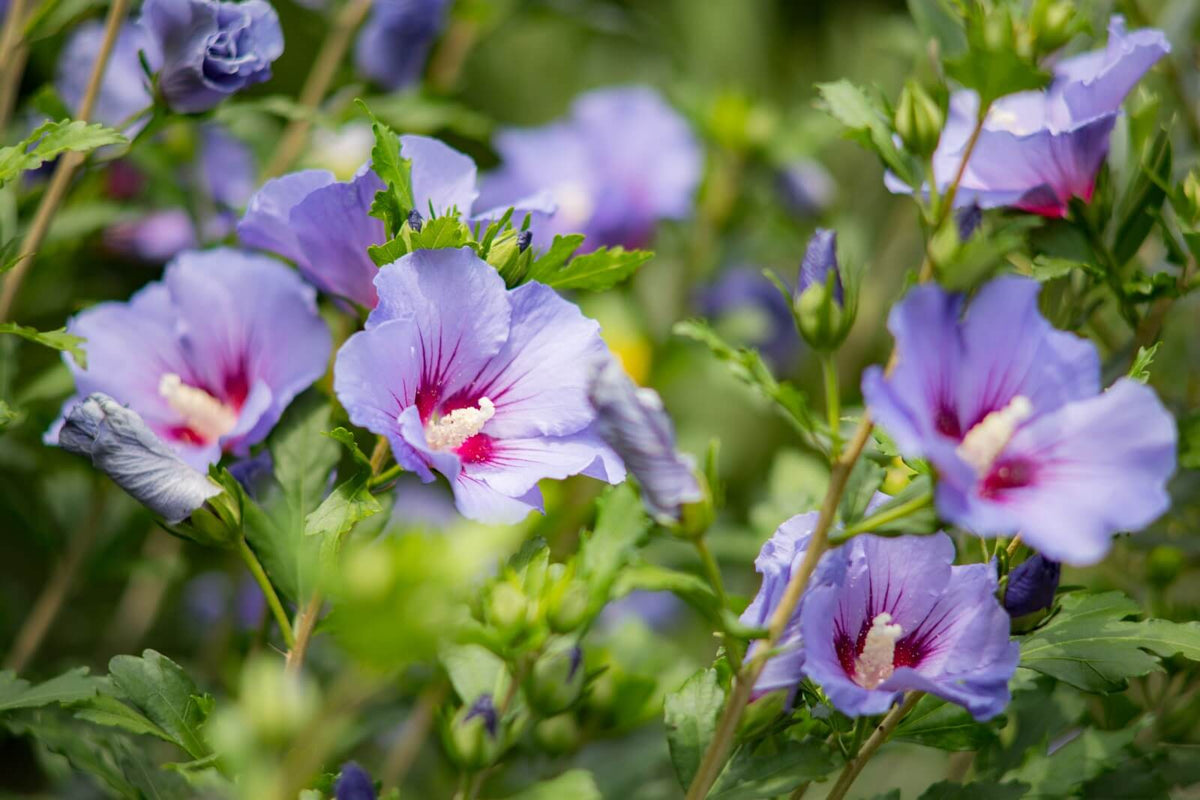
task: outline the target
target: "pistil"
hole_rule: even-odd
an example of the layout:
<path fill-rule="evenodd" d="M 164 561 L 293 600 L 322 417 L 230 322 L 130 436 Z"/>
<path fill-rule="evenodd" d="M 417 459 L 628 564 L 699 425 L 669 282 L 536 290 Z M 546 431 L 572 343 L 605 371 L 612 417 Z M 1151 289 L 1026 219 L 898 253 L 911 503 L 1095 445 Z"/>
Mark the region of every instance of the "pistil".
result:
<path fill-rule="evenodd" d="M 894 673 L 894 659 L 896 642 L 904 634 L 901 625 L 892 623 L 892 617 L 888 612 L 882 612 L 874 617 L 870 628 L 867 633 L 863 649 L 856 659 L 853 680 L 865 689 L 874 689 L 889 678 Z"/>
<path fill-rule="evenodd" d="M 495 406 L 488 397 L 480 397 L 477 407 L 466 407 L 457 409 L 442 417 L 430 420 L 425 427 L 426 439 L 431 449 L 445 451 L 457 449 L 470 438 L 478 434 L 495 413 Z"/>

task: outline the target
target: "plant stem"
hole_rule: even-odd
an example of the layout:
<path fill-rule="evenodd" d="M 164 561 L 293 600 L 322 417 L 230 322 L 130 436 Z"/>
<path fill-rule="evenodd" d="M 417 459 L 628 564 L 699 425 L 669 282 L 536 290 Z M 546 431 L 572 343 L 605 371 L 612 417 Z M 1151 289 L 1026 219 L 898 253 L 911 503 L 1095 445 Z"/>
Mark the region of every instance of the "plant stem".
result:
<path fill-rule="evenodd" d="M 713 738 L 704 755 L 686 795 L 686 800 L 701 800 L 705 798 L 723 768 L 733 744 L 739 721 L 752 694 L 754 685 L 766 664 L 769 653 L 774 649 L 802 596 L 821 556 L 829 546 L 828 536 L 842 494 L 854 465 L 864 449 L 874 426 L 869 415 L 865 412 L 845 450 L 832 464 L 829 484 L 815 526 L 800 564 L 793 572 L 785 591 L 770 620 L 768 634 L 755 656 L 743 664 L 737 675 L 733 692 L 726 703 Z M 963 160 L 939 208 L 933 231 L 945 223 L 953 208 L 953 200 L 983 126 L 988 111 L 986 107 L 981 110 L 963 154 Z M 934 269 L 927 244 L 919 278 L 923 283 L 932 277 Z M 894 349 L 884 372 L 890 374 L 897 362 L 897 354 Z"/>
<path fill-rule="evenodd" d="M 702 563 L 707 578 L 722 606 L 726 607 L 726 599 L 719 567 L 708 546 L 703 536 L 693 538 L 693 543 Z"/>
<path fill-rule="evenodd" d="M 892 709 L 883 719 L 869 738 L 855 756 L 844 768 L 833 788 L 827 796 L 826 800 L 842 800 L 867 762 L 879 748 L 885 743 L 904 716 L 914 707 L 924 694 L 920 691 L 912 691 L 907 694 L 902 704 Z"/>
<path fill-rule="evenodd" d="M 291 623 L 271 582 L 260 562 L 243 536 L 238 541 L 239 553 L 264 595 L 279 628 L 285 644 L 290 651 L 296 647 L 296 640 L 293 634 Z M 289 651 L 289 662 L 292 655 Z"/>
<path fill-rule="evenodd" d="M 36 254 L 48 231 L 55 212 L 66 194 L 74 171 L 85 161 L 85 155 L 77 152 L 68 152 L 62 156 L 41 199 L 32 222 L 19 251 L 20 262 L 7 274 L 0 296 L 0 322 L 6 321 L 9 317 L 16 294 L 25 276 L 33 265 Z M 86 89 L 78 110 L 77 120 L 89 121 L 98 97 L 103 76 L 121 26 L 125 19 L 130 0 L 113 0 L 107 14 L 103 40 L 92 69 Z M 19 5 L 22 0 L 14 0 L 14 5 Z"/>
<path fill-rule="evenodd" d="M 831 546 L 836 546 L 859 534 L 871 532 L 882 525 L 902 519 L 932 504 L 934 498 L 932 492 L 928 492 L 895 507 L 864 518 L 857 523 L 830 537 L 829 542 Z"/>
<path fill-rule="evenodd" d="M 298 674 L 302 668 L 308 646 L 320 612 L 323 600 L 319 591 L 314 591 L 309 602 L 297 617 L 294 641 L 289 650 L 286 657 L 285 670 L 288 674 Z"/>
<path fill-rule="evenodd" d="M 377 439 L 369 459 L 372 476 L 380 476 L 381 471 L 390 453 L 390 448 L 386 436 L 380 435 Z"/>
<path fill-rule="evenodd" d="M 837 370 L 832 355 L 823 352 L 819 358 L 823 375 L 827 414 L 831 440 L 831 459 L 835 460 L 839 457 L 841 448 L 840 427 L 840 402 Z"/>
<path fill-rule="evenodd" d="M 368 488 L 373 489 L 377 487 L 382 486 L 396 479 L 404 470 L 402 466 L 398 464 L 394 465 L 368 480 Z"/>
<path fill-rule="evenodd" d="M 372 4 L 372 0 L 351 0 L 339 12 L 315 59 L 298 98 L 299 105 L 313 112 L 324 98 L 340 63 L 348 48 L 355 32 L 365 17 Z M 274 156 L 263 173 L 263 179 L 274 177 L 286 171 L 300 154 L 305 145 L 312 122 L 311 118 L 297 118 L 290 122 L 284 132 Z"/>
<path fill-rule="evenodd" d="M 404 777 L 415 761 L 428 734 L 434 718 L 434 713 L 445 697 L 448 688 L 446 683 L 440 680 L 432 683 L 422 692 L 402 731 L 388 752 L 381 775 L 383 794 L 401 786 Z"/>

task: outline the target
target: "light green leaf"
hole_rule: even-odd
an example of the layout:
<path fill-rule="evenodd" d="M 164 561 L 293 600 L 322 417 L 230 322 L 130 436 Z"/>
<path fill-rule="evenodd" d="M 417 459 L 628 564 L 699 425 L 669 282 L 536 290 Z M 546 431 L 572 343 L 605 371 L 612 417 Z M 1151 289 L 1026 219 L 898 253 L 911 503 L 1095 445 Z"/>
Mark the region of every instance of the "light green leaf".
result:
<path fill-rule="evenodd" d="M 67 704 L 95 697 L 102 679 L 88 676 L 88 668 L 78 667 L 40 684 L 32 685 L 27 681 L 20 679 L 11 671 L 0 672 L 0 713 L 17 709 L 35 708 L 55 703 Z"/>
<path fill-rule="evenodd" d="M 550 247 L 533 262 L 526 277 L 529 280 L 547 283 L 553 275 L 560 271 L 578 248 L 583 244 L 585 237 L 581 234 L 571 234 L 566 236 L 555 235 Z"/>
<path fill-rule="evenodd" d="M 1200 622 L 1178 623 L 1159 619 L 1129 620 L 1140 612 L 1138 605 L 1118 591 L 1098 594 L 1067 594 L 1062 598 L 1060 611 L 1044 626 L 1021 640 L 1021 666 L 1046 674 L 1085 691 L 1106 693 L 1123 689 L 1129 678 L 1142 676 L 1160 668 L 1159 658 L 1179 655 L 1200 662 Z"/>
<path fill-rule="evenodd" d="M 676 693 L 667 695 L 664 701 L 664 715 L 671 758 L 682 787 L 689 786 L 715 733 L 725 699 L 725 691 L 720 685 L 716 671 L 712 669 L 704 669 L 691 676 Z"/>
<path fill-rule="evenodd" d="M 13 409 L 7 402 L 0 400 L 0 432 L 2 432 L 9 426 L 21 418 L 21 413 Z"/>
<path fill-rule="evenodd" d="M 169 736 L 171 740 L 194 758 L 205 758 L 211 752 L 201 732 L 212 700 L 201 695 L 195 684 L 179 665 L 157 652 L 149 649 L 144 651 L 142 657 L 116 656 L 109 663 L 110 677 L 123 698 L 129 702 Z"/>
<path fill-rule="evenodd" d="M 610 248 L 601 247 L 590 253 L 574 257 L 565 266 L 544 279 L 545 283 L 559 290 L 583 290 L 598 291 L 610 288 L 629 278 L 645 263 L 653 257 L 653 252 L 638 250 L 627 251 L 620 247 Z"/>
<path fill-rule="evenodd" d="M 1141 383 L 1146 384 L 1150 377 L 1150 367 L 1160 346 L 1161 342 L 1157 342 L 1151 348 L 1139 347 L 1134 361 L 1128 373 L 1128 377 Z"/>
<path fill-rule="evenodd" d="M 174 743 L 174 738 L 139 711 L 109 695 L 101 694 L 89 700 L 85 706 L 78 708 L 75 712 L 76 717 L 96 724 L 118 728 L 131 733 L 150 735 Z"/>
<path fill-rule="evenodd" d="M 848 525 L 862 519 L 868 505 L 882 484 L 887 471 L 870 459 L 859 458 L 849 477 L 839 505 L 839 512 L 843 525 Z"/>
<path fill-rule="evenodd" d="M 802 742 L 787 741 L 777 749 L 770 751 L 763 746 L 753 753 L 749 747 L 742 748 L 731 761 L 709 795 L 709 800 L 765 800 L 786 795 L 802 784 L 823 778 L 835 769 L 837 765 L 825 748 L 814 739 Z"/>
<path fill-rule="evenodd" d="M 846 128 L 848 137 L 856 141 L 864 147 L 878 154 L 881 159 L 904 183 L 915 187 L 920 185 L 919 171 L 914 159 L 899 149 L 895 142 L 889 114 L 878 100 L 870 96 L 861 88 L 846 80 L 841 80 L 834 82 L 816 84 L 824 109 Z"/>
<path fill-rule="evenodd" d="M 63 119 L 42 124 L 20 142 L 10 147 L 0 148 L 0 187 L 24 171 L 34 169 L 68 151 L 87 152 L 106 145 L 126 143 L 126 138 L 116 131 L 99 124 L 89 124 L 79 120 Z"/>
<path fill-rule="evenodd" d="M 407 221 L 407 215 L 415 208 L 411 181 L 411 161 L 402 156 L 400 139 L 392 129 L 377 119 L 360 99 L 358 104 L 371 120 L 375 141 L 372 151 L 372 169 L 385 184 L 386 188 L 377 192 L 369 214 L 385 222 L 389 236 L 396 236 Z"/>
<path fill-rule="evenodd" d="M 950 57 L 958 55 L 967 48 L 967 39 L 963 22 L 952 6 L 950 0 L 908 0 L 909 11 L 921 33 L 928 38 L 936 39 L 940 47 L 942 56 Z"/>
<path fill-rule="evenodd" d="M 482 646 L 473 644 L 444 647 L 439 657 L 461 702 L 469 705 L 482 695 L 489 694 L 496 698 L 502 698 L 508 689 L 509 674 L 503 659 Z"/>
<path fill-rule="evenodd" d="M 580 572 L 589 587 L 593 611 L 598 611 L 609 598 L 612 585 L 621 569 L 632 560 L 649 535 L 650 521 L 635 491 L 627 483 L 607 490 L 598 502 L 598 513 L 594 532 L 581 537 L 579 557 Z"/>
<path fill-rule="evenodd" d="M 33 342 L 58 350 L 68 352 L 80 368 L 86 369 L 86 354 L 82 345 L 86 342 L 85 338 L 69 333 L 64 328 L 53 331 L 42 332 L 30 327 L 10 323 L 0 323 L 0 333 L 12 334 Z"/>
<path fill-rule="evenodd" d="M 556 777 L 540 782 L 517 793 L 509 796 L 508 800 L 566 800 L 602 800 L 602 796 L 591 773 L 583 769 L 571 769 Z"/>
<path fill-rule="evenodd" d="M 382 509 L 381 503 L 368 489 L 369 472 L 360 472 L 338 485 L 306 519 L 304 535 L 314 536 L 339 537 L 349 532 L 357 522 L 379 513 Z"/>

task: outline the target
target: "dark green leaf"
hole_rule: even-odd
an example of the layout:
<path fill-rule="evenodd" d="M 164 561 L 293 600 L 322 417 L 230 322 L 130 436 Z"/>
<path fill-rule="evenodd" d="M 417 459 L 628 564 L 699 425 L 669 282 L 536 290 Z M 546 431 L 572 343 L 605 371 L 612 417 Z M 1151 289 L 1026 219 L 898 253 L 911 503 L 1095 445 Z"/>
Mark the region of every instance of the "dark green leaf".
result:
<path fill-rule="evenodd" d="M 964 51 L 967 47 L 966 32 L 961 18 L 954 9 L 949 0 L 908 0 L 909 11 L 921 33 L 925 36 L 937 40 L 943 57 L 953 57 Z"/>
<path fill-rule="evenodd" d="M 1193 412 L 1179 420 L 1179 444 L 1180 448 L 1179 459 L 1180 466 L 1189 469 L 1200 469 L 1200 412 Z"/>
<path fill-rule="evenodd" d="M 714 735 L 725 699 L 725 693 L 719 682 L 716 671 L 712 669 L 705 669 L 698 672 L 688 679 L 677 692 L 667 695 L 664 701 L 664 715 L 671 758 L 682 786 L 689 786 Z"/>
<path fill-rule="evenodd" d="M 411 183 L 411 161 L 402 156 L 400 139 L 394 131 L 376 118 L 361 100 L 357 103 L 370 118 L 375 141 L 371 154 L 373 170 L 385 184 L 385 188 L 377 192 L 369 214 L 384 222 L 390 236 L 396 236 L 407 221 L 408 214 L 415 206 Z"/>
<path fill-rule="evenodd" d="M 1001 784 L 991 783 L 980 783 L 960 784 L 944 780 L 929 787 L 917 800 L 1018 800 L 1024 796 L 1030 786 L 1017 782 L 1010 782 Z"/>
<path fill-rule="evenodd" d="M 810 739 L 804 742 L 788 741 L 772 752 L 762 746 L 752 753 L 750 747 L 744 747 L 734 756 L 709 795 L 709 800 L 765 800 L 786 795 L 802 784 L 823 778 L 834 770 L 837 765 L 827 750 L 817 741 Z"/>
<path fill-rule="evenodd" d="M 110 677 L 123 698 L 129 702 L 169 736 L 171 740 L 194 758 L 205 758 L 211 752 L 201 732 L 211 701 L 200 693 L 193 681 L 176 663 L 153 650 L 147 649 L 141 657 L 127 656 L 115 656 L 109 663 Z"/>
<path fill-rule="evenodd" d="M 88 676 L 88 668 L 78 667 L 39 684 L 32 685 L 27 681 L 20 679 L 11 671 L 0 672 L 0 713 L 20 709 L 34 708 L 55 703 L 67 704 L 93 698 L 99 690 L 101 679 Z"/>
<path fill-rule="evenodd" d="M 628 483 L 607 490 L 598 502 L 598 513 L 594 531 L 581 537 L 579 557 L 580 573 L 587 582 L 594 611 L 608 601 L 611 587 L 621 569 L 632 560 L 649 535 L 650 521 L 636 493 Z"/>
<path fill-rule="evenodd" d="M 1116 229 L 1112 252 L 1117 265 L 1122 265 L 1129 261 L 1139 250 L 1154 226 L 1157 214 L 1165 198 L 1164 186 L 1170 181 L 1172 161 L 1172 150 L 1168 130 L 1160 130 L 1153 141 L 1148 145 L 1141 162 L 1141 167 L 1132 179 L 1115 211 Z"/>
<path fill-rule="evenodd" d="M 174 743 L 174 738 L 138 710 L 110 695 L 101 694 L 87 701 L 85 705 L 76 709 L 75 714 L 77 718 L 108 727 L 118 728 L 131 733 L 149 735 Z"/>
<path fill-rule="evenodd" d="M 82 337 L 68 333 L 65 328 L 46 332 L 41 332 L 31 327 L 10 323 L 0 323 L 0 333 L 12 334 L 33 342 L 58 350 L 68 352 L 80 368 L 86 369 L 86 354 L 82 346 L 87 341 Z"/>
<path fill-rule="evenodd" d="M 1066 276 L 1077 270 L 1099 277 L 1103 274 L 1099 268 L 1089 263 L 1063 258 L 1044 255 L 1038 255 L 1033 259 L 1031 273 L 1032 277 L 1041 282 L 1055 279 Z"/>
<path fill-rule="evenodd" d="M 1074 795 L 1082 784 L 1096 777 L 1115 764 L 1143 725 L 1132 725 L 1120 730 L 1108 731 L 1085 729 L 1074 739 L 1051 754 L 1040 754 L 1030 759 L 1021 767 L 1009 773 L 1006 777 L 1029 785 L 1030 789 L 1023 797 L 1031 799 L 1057 800 Z"/>
<path fill-rule="evenodd" d="M 886 474 L 886 470 L 869 459 L 859 458 L 849 477 L 839 505 L 839 512 L 843 525 L 848 525 L 862 519 L 868 505 L 882 484 Z"/>
<path fill-rule="evenodd" d="M 13 409 L 7 402 L 0 400 L 0 432 L 2 432 L 9 426 L 21 418 L 21 413 Z"/>
<path fill-rule="evenodd" d="M 976 722 L 965 708 L 932 695 L 926 695 L 901 722 L 894 733 L 895 738 L 940 749 L 955 751 L 979 750 L 995 740 L 997 729 L 1002 726 L 1003 721 L 986 724 Z"/>

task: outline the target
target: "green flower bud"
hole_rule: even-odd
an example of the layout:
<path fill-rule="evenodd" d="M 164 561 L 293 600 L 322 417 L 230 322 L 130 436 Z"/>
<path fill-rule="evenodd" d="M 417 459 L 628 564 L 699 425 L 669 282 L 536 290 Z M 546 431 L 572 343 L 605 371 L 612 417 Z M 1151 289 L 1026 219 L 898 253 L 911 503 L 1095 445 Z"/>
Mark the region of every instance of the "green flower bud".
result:
<path fill-rule="evenodd" d="M 795 316 L 799 331 L 805 340 L 815 349 L 826 352 L 836 349 L 848 334 L 854 318 L 853 297 L 848 298 L 842 283 L 836 252 L 836 232 L 818 228 L 808 242 L 799 272 L 795 294 L 793 298 Z"/>
<path fill-rule="evenodd" d="M 920 84 L 913 80 L 908 80 L 902 91 L 895 111 L 894 124 L 896 130 L 909 152 L 924 157 L 931 155 L 936 149 L 945 120 L 944 113 L 937 103 Z"/>
<path fill-rule="evenodd" d="M 1036 49 L 1041 53 L 1047 53 L 1056 50 L 1066 44 L 1079 29 L 1080 25 L 1075 4 L 1072 0 L 1037 0 L 1031 10 L 1030 23 L 1036 42 Z"/>
<path fill-rule="evenodd" d="M 1168 545 L 1160 545 L 1153 548 L 1149 553 L 1146 564 L 1147 578 L 1152 584 L 1161 588 L 1165 588 L 1175 581 L 1181 573 L 1185 563 L 1184 555 L 1179 548 Z"/>
<path fill-rule="evenodd" d="M 486 621 L 500 632 L 510 637 L 516 636 L 524 628 L 529 605 L 528 599 L 522 589 L 506 581 L 500 581 L 491 588 L 485 607 Z"/>
<path fill-rule="evenodd" d="M 470 771 L 476 771 L 491 765 L 503 751 L 499 717 L 491 694 L 482 694 L 469 706 L 464 706 L 457 711 L 443 730 L 443 738 L 449 758 L 461 768 Z"/>
<path fill-rule="evenodd" d="M 568 577 L 554 585 L 549 598 L 547 620 L 551 629 L 557 633 L 565 633 L 578 629 L 587 620 L 590 603 L 589 591 L 586 584 Z"/>
<path fill-rule="evenodd" d="M 1200 222 L 1200 172 L 1193 170 L 1185 178 L 1183 184 L 1183 190 L 1188 217 L 1186 221 L 1194 225 Z"/>
<path fill-rule="evenodd" d="M 541 720 L 534 728 L 533 733 L 535 742 L 540 749 L 551 755 L 564 755 L 576 751 L 582 742 L 580 728 L 573 714 L 565 713 Z"/>
<path fill-rule="evenodd" d="M 534 664 L 528 675 L 525 686 L 527 699 L 534 709 L 545 716 L 555 715 L 567 709 L 581 696 L 586 679 L 582 650 L 573 640 L 562 638 L 552 642 Z"/>

